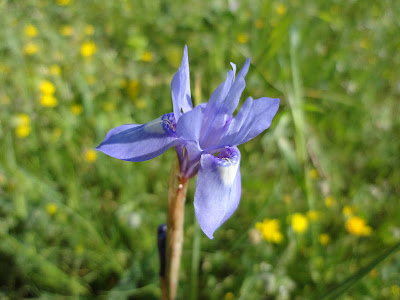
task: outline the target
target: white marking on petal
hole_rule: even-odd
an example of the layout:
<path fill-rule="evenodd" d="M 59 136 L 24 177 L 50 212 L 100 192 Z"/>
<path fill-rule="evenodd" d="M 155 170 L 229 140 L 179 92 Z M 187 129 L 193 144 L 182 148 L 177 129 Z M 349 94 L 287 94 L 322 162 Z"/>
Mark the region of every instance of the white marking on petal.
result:
<path fill-rule="evenodd" d="M 165 131 L 163 127 L 163 121 L 161 121 L 162 116 L 158 118 L 145 124 L 144 125 L 143 129 L 146 133 L 155 134 L 165 134 Z"/>
<path fill-rule="evenodd" d="M 217 167 L 217 169 L 220 175 L 220 177 L 222 181 L 225 186 L 232 186 L 236 176 L 239 165 L 238 163 L 234 164 L 230 164 L 229 166 L 224 166 L 222 165 Z"/>

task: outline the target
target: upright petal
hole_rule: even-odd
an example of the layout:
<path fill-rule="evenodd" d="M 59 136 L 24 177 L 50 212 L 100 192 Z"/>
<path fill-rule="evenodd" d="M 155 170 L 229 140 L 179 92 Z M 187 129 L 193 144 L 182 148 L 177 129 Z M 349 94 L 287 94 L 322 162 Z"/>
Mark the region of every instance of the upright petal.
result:
<path fill-rule="evenodd" d="M 170 148 L 183 143 L 183 141 L 176 136 L 175 127 L 176 126 L 173 112 L 162 116 L 148 123 L 142 125 L 134 124 L 123 125 L 115 128 L 109 131 L 104 140 L 96 149 L 110 156 L 123 160 L 139 162 L 151 159 L 161 154 Z"/>
<path fill-rule="evenodd" d="M 212 240 L 214 231 L 219 227 L 231 216 L 238 206 L 240 199 L 241 186 L 239 169 L 240 165 L 240 151 L 235 147 L 230 148 L 224 148 L 217 157 L 210 154 L 202 154 L 200 161 L 200 168 L 197 177 L 194 204 L 195 214 L 202 230 Z"/>
<path fill-rule="evenodd" d="M 233 65 L 233 70 L 228 71 L 227 76 L 225 82 L 221 83 L 212 94 L 204 110 L 204 116 L 200 139 L 200 144 L 206 144 L 209 135 L 213 128 L 219 128 L 223 126 L 225 122 L 223 121 L 224 116 L 220 117 L 220 111 L 221 105 L 228 95 L 230 89 L 234 81 L 235 75 L 236 67 L 237 66 Z"/>
<path fill-rule="evenodd" d="M 236 65 L 231 63 L 233 69 L 228 72 L 226 81 L 217 88 L 211 96 L 209 101 L 205 109 L 204 114 L 205 118 L 203 123 L 200 141 L 200 145 L 204 148 L 210 147 L 211 145 L 219 142 L 221 135 L 217 131 L 225 126 L 230 120 L 239 102 L 242 93 L 246 85 L 244 77 L 245 77 L 248 71 L 250 63 L 250 58 L 248 58 L 241 69 L 236 79 L 235 80 Z M 226 129 L 222 130 L 226 132 Z"/>
<path fill-rule="evenodd" d="M 171 91 L 173 103 L 173 110 L 177 122 L 183 112 L 184 113 L 190 111 L 193 107 L 191 99 L 190 78 L 189 67 L 187 46 L 185 45 L 183 57 L 182 62 L 180 67 L 173 77 L 171 84 Z"/>
<path fill-rule="evenodd" d="M 232 121 L 225 135 L 217 146 L 220 147 L 238 145 L 242 144 L 252 139 L 268 128 L 271 124 L 272 120 L 278 109 L 280 100 L 277 98 L 269 98 L 265 97 L 255 100 L 249 97 L 241 108 L 236 116 Z"/>
<path fill-rule="evenodd" d="M 237 78 L 243 78 L 247 75 L 250 65 L 251 60 L 250 57 L 248 57 L 245 62 L 238 74 Z"/>
<path fill-rule="evenodd" d="M 234 112 L 238 105 L 240 100 L 240 97 L 246 85 L 245 80 L 245 76 L 246 76 L 249 69 L 250 63 L 250 56 L 245 62 L 238 74 L 233 85 L 232 86 L 226 99 L 223 104 L 222 109 L 223 112 L 229 115 L 230 115 Z"/>
<path fill-rule="evenodd" d="M 176 128 L 177 135 L 181 138 L 186 140 L 191 141 L 199 142 L 201 128 L 202 124 L 203 117 L 203 113 L 204 105 L 198 105 L 192 110 L 182 115 L 180 119 L 178 120 Z"/>

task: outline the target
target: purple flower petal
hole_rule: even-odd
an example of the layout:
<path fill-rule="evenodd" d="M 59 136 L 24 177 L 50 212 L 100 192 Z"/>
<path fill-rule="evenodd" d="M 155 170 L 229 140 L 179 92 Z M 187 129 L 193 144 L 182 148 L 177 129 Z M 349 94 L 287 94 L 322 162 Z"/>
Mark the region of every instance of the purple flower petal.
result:
<path fill-rule="evenodd" d="M 241 186 L 239 169 L 240 165 L 240 151 L 235 147 L 223 149 L 217 157 L 211 154 L 202 154 L 200 161 L 200 168 L 197 177 L 194 204 L 195 214 L 202 230 L 212 240 L 214 231 L 218 228 L 231 216 L 238 206 L 240 199 Z"/>
<path fill-rule="evenodd" d="M 185 45 L 183 57 L 182 61 L 181 66 L 175 74 L 172 80 L 171 85 L 171 91 L 173 103 L 173 110 L 177 122 L 182 114 L 190 111 L 193 107 L 191 99 L 190 78 L 189 67 L 187 46 Z"/>
<path fill-rule="evenodd" d="M 168 113 L 152 121 L 142 125 L 134 124 L 123 125 L 115 128 L 109 131 L 104 140 L 96 149 L 110 156 L 123 160 L 139 162 L 151 159 L 161 154 L 170 148 L 185 142 L 176 136 L 175 127 L 175 121 L 173 113 Z"/>
<path fill-rule="evenodd" d="M 221 111 L 229 115 L 233 114 L 233 113 L 236 109 L 239 103 L 241 94 L 245 88 L 246 85 L 245 80 L 245 76 L 246 76 L 249 69 L 250 63 L 250 57 L 249 59 L 248 57 L 243 66 L 239 72 L 237 77 L 236 78 L 234 83 L 231 87 L 228 95 L 226 99 L 223 104 Z"/>
<path fill-rule="evenodd" d="M 189 141 L 193 141 L 198 142 L 200 137 L 200 133 L 203 119 L 203 114 L 204 106 L 198 105 L 192 110 L 182 115 L 180 119 L 178 120 L 176 128 L 177 135 L 181 138 Z"/>
<path fill-rule="evenodd" d="M 236 116 L 232 121 L 225 135 L 221 140 L 218 147 L 238 145 L 242 144 L 252 139 L 268 128 L 271 124 L 272 120 L 278 109 L 280 100 L 277 98 L 269 98 L 265 97 L 254 100 L 250 97 L 249 97 L 241 108 Z"/>
<path fill-rule="evenodd" d="M 239 204 L 241 196 L 241 176 L 240 169 L 238 168 L 236 176 L 231 191 L 230 201 L 229 201 L 226 213 L 222 221 L 221 220 L 221 225 L 232 216 L 232 215 L 236 210 Z"/>
<path fill-rule="evenodd" d="M 212 95 L 204 111 L 204 118 L 200 140 L 200 144 L 203 149 L 210 147 L 217 144 L 226 130 L 227 128 L 227 122 L 231 121 L 232 114 L 235 110 L 239 102 L 242 93 L 246 85 L 244 78 L 248 71 L 250 63 L 250 58 L 248 58 L 239 72 L 235 81 L 236 64 L 231 63 L 233 70 L 228 71 L 227 80 L 217 88 Z"/>

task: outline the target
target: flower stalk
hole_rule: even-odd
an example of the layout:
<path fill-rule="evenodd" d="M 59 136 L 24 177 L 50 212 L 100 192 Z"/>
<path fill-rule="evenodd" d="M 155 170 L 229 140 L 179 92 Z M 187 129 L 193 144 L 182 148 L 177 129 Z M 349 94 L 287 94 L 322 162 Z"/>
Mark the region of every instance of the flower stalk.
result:
<path fill-rule="evenodd" d="M 162 299 L 172 300 L 176 299 L 179 276 L 179 272 L 182 250 L 183 240 L 184 208 L 188 184 L 188 178 L 181 175 L 178 160 L 176 159 L 171 168 L 169 183 L 168 200 L 167 231 L 166 271 L 165 278 L 161 278 Z"/>

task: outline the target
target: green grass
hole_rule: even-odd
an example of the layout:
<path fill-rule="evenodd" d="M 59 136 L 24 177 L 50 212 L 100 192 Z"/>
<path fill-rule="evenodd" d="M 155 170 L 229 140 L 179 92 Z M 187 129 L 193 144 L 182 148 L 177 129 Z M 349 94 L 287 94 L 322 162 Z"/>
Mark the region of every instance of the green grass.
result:
<path fill-rule="evenodd" d="M 231 60 L 241 67 L 248 55 L 253 59 L 243 97 L 280 97 L 281 105 L 271 127 L 263 134 L 241 147 L 242 199 L 237 213 L 209 240 L 196 226 L 193 210 L 194 179 L 189 189 L 186 209 L 184 250 L 179 291 L 180 299 L 232 299 L 321 299 L 324 295 L 338 299 L 395 299 L 400 293 L 399 219 L 400 145 L 400 127 L 398 101 L 400 95 L 399 4 L 395 1 L 320 1 L 306 4 L 302 1 L 73 1 L 65 6 L 56 5 L 57 1 L 0 1 L 0 271 L 0 300 L 25 298 L 52 299 L 81 295 L 94 299 L 159 299 L 156 232 L 158 225 L 166 222 L 168 173 L 174 150 L 148 162 L 132 163 L 116 160 L 99 153 L 93 162 L 86 160 L 86 153 L 100 143 L 109 129 L 125 123 L 144 123 L 172 110 L 170 82 L 180 63 L 184 45 L 188 44 L 192 90 L 195 103 L 206 101 L 218 84 L 224 80 Z M 284 238 L 278 245 L 261 239 L 254 225 L 266 218 L 279 220 Z M 345 228 L 346 217 L 342 211 L 345 206 L 352 206 L 355 215 L 363 218 L 372 230 L 369 236 L 353 236 Z M 289 221 L 292 213 L 316 210 L 320 217 L 302 234 L 294 233 Z M 43 107 L 40 103 L 39 83 L 47 79 L 56 87 L 57 107 Z M 29 116 L 30 133 L 25 138 L 18 137 L 19 113 Z M 90 41 L 95 43 L 97 51 L 89 58 L 81 57 L 81 45 Z M 28 43 L 36 44 L 39 50 L 31 56 L 23 52 Z M 31 38 L 24 33 L 28 24 L 37 27 L 37 35 Z M 330 235 L 330 242 L 323 247 L 317 239 L 322 232 Z M 60 34 L 63 26 L 70 26 L 72 33 L 68 36 Z M 326 196 L 332 196 L 335 202 L 327 208 L 325 201 Z M 83 109 L 77 116 L 70 110 L 77 105 Z M 53 64 L 61 69 L 56 75 Z M 93 35 L 87 25 L 94 26 Z M 317 169 L 319 176 L 310 176 Z"/>

